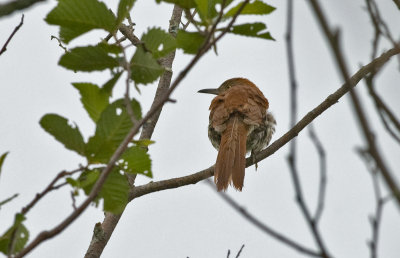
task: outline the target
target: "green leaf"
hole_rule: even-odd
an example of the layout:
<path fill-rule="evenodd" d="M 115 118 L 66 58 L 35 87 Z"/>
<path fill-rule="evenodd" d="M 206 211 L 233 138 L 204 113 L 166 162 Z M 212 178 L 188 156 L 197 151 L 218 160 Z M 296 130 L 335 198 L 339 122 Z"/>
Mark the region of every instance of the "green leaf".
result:
<path fill-rule="evenodd" d="M 121 157 L 122 161 L 121 160 L 121 165 L 124 171 L 128 173 L 142 174 L 151 178 L 153 177 L 151 169 L 151 161 L 149 156 L 146 151 L 143 147 L 133 146 L 131 147 L 125 151 Z"/>
<path fill-rule="evenodd" d="M 1 172 L 2 166 L 3 164 L 5 159 L 9 152 L 6 152 L 0 156 L 0 174 L 1 176 Z"/>
<path fill-rule="evenodd" d="M 107 7 L 104 3 L 96 0 L 59 0 L 58 5 L 49 13 L 45 19 L 47 23 L 60 26 L 64 29 L 60 33 L 61 38 L 66 42 L 68 42 L 74 38 L 92 29 L 103 29 L 109 32 L 113 32 L 117 27 L 115 16 Z"/>
<path fill-rule="evenodd" d="M 91 28 L 89 27 L 82 26 L 80 27 L 60 27 L 59 35 L 61 40 L 66 43 L 68 43 L 73 39 L 91 30 Z"/>
<path fill-rule="evenodd" d="M 163 67 L 158 64 L 157 60 L 153 57 L 151 53 L 144 51 L 142 47 L 138 47 L 131 61 L 131 77 L 136 83 L 140 83 L 145 84 L 150 83 L 156 80 L 164 71 Z"/>
<path fill-rule="evenodd" d="M 86 157 L 90 163 L 107 163 L 109 159 L 126 136 L 133 125 L 125 107 L 124 100 L 120 99 L 107 106 L 101 114 L 97 123 L 95 135 L 89 139 L 86 149 Z M 141 111 L 139 103 L 135 100 L 132 100 L 131 105 L 136 119 L 141 119 Z"/>
<path fill-rule="evenodd" d="M 217 12 L 215 8 L 215 6 L 218 1 L 219 0 L 195 0 L 197 6 L 196 10 L 197 8 L 200 18 L 207 24 L 211 24 L 212 22 L 212 18 L 216 17 L 217 16 Z"/>
<path fill-rule="evenodd" d="M 84 155 L 85 149 L 85 144 L 82 136 L 77 126 L 72 126 L 68 124 L 68 120 L 56 114 L 47 114 L 40 119 L 40 124 L 45 131 L 52 135 L 68 149 L 75 151 L 79 154 Z"/>
<path fill-rule="evenodd" d="M 250 3 L 245 6 L 241 12 L 240 15 L 265 15 L 270 13 L 273 12 L 276 8 L 263 2 L 259 0 Z M 225 19 L 234 16 L 240 8 L 242 6 L 243 2 L 241 2 L 236 6 L 230 9 L 224 16 Z"/>
<path fill-rule="evenodd" d="M 197 52 L 203 44 L 205 40 L 205 36 L 204 36 L 197 32 L 188 32 L 183 30 L 179 30 L 177 36 L 177 47 L 183 49 L 184 53 L 191 54 L 196 54 Z"/>
<path fill-rule="evenodd" d="M 164 2 L 176 4 L 182 7 L 183 8 L 187 8 L 187 9 L 196 7 L 195 1 L 193 0 L 156 0 L 157 3 Z"/>
<path fill-rule="evenodd" d="M 95 169 L 91 170 L 87 169 L 88 170 L 83 171 L 77 180 L 76 179 L 73 183 L 71 179 L 71 185 L 81 189 L 85 192 L 86 195 L 89 195 L 91 190 L 93 186 L 97 180 L 99 176 L 101 171 L 99 169 Z"/>
<path fill-rule="evenodd" d="M 267 27 L 264 23 L 252 23 L 237 25 L 232 27 L 230 33 L 236 34 L 239 35 L 247 36 L 260 38 L 274 40 L 274 39 L 270 34 L 269 32 L 265 31 Z"/>
<path fill-rule="evenodd" d="M 12 240 L 14 234 L 15 238 L 14 247 L 12 251 L 12 255 L 22 250 L 23 248 L 26 244 L 29 238 L 29 232 L 25 226 L 21 223 L 26 219 L 23 215 L 18 213 L 15 217 L 14 223 L 0 238 L 0 252 L 5 253 L 3 254 L 9 255 L 11 254 L 11 250 L 9 250 L 10 241 Z"/>
<path fill-rule="evenodd" d="M 155 143 L 156 142 L 149 139 L 142 139 L 140 140 L 133 140 L 131 141 L 137 145 L 137 146 L 142 147 L 148 147 L 150 145 Z"/>
<path fill-rule="evenodd" d="M 176 46 L 176 41 L 174 37 L 168 33 L 159 28 L 152 28 L 146 33 L 142 36 L 141 41 L 144 42 L 146 49 L 150 50 L 152 53 L 154 58 L 158 59 L 159 58 L 164 56 L 174 50 L 175 50 Z"/>
<path fill-rule="evenodd" d="M 98 195 L 98 197 L 93 203 L 97 204 L 100 198 L 104 200 L 104 211 L 108 211 L 117 214 L 121 213 L 128 202 L 129 186 L 126 176 L 121 175 L 118 168 L 114 168 L 108 176 Z M 84 170 L 77 180 L 71 178 L 67 178 L 67 182 L 72 185 L 72 186 L 83 190 L 87 196 L 89 195 L 94 185 L 98 179 L 101 173 L 101 169 L 95 169 L 91 170 Z"/>
<path fill-rule="evenodd" d="M 99 118 L 101 113 L 109 103 L 110 94 L 98 87 L 97 85 L 89 83 L 71 83 L 80 93 L 81 97 L 81 101 L 85 109 L 89 115 L 91 119 L 95 122 L 97 122 Z"/>
<path fill-rule="evenodd" d="M 108 55 L 107 51 L 104 50 L 104 47 L 98 45 L 96 46 L 76 47 L 69 52 L 64 54 L 59 61 L 59 65 L 71 70 L 78 71 L 98 71 L 119 66 L 119 62 L 114 58 Z"/>
<path fill-rule="evenodd" d="M 122 73 L 123 72 L 118 72 L 108 81 L 101 87 L 101 90 L 107 93 L 111 96 L 112 96 L 112 92 L 113 88 L 120 77 Z"/>
<path fill-rule="evenodd" d="M 118 214 L 122 213 L 125 207 L 128 202 L 129 186 L 127 179 L 124 175 L 121 175 L 117 169 L 114 169 L 108 176 L 99 194 L 99 195 L 104 201 L 103 206 L 104 204 L 104 211 L 113 212 L 111 213 Z"/>
<path fill-rule="evenodd" d="M 120 0 L 118 7 L 117 20 L 117 24 L 120 24 L 125 18 L 133 6 L 135 0 Z"/>

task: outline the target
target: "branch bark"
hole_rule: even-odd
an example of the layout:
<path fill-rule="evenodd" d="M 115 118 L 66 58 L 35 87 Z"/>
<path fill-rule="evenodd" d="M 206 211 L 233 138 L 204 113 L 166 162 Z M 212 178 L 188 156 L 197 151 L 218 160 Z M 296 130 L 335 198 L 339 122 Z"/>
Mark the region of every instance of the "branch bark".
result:
<path fill-rule="evenodd" d="M 91 258 L 100 257 L 123 213 L 117 215 L 112 213 L 106 212 L 102 223 L 97 223 L 95 226 L 91 242 L 85 255 L 85 258 Z M 161 98 L 169 88 L 172 77 L 172 66 L 175 56 L 175 50 L 165 57 L 159 60 L 161 65 L 167 69 L 160 78 L 154 99 L 152 104 L 151 109 L 157 104 L 159 104 Z M 152 117 L 144 123 L 140 137 L 140 139 L 151 139 L 155 127 L 157 123 L 162 110 L 162 106 L 158 111 L 156 111 Z M 180 23 L 182 12 L 182 8 L 175 4 L 170 21 L 169 32 L 174 36 L 176 36 L 176 30 Z M 129 39 L 133 43 L 136 37 L 127 28 L 127 26 L 121 26 L 120 29 L 121 33 Z M 129 180 L 133 189 L 134 187 L 135 175 L 130 175 Z"/>

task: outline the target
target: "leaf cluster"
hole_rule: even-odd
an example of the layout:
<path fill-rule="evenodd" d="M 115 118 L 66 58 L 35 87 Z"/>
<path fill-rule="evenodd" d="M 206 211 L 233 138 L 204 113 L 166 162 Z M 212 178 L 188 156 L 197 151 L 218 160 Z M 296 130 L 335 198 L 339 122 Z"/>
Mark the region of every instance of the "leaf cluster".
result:
<path fill-rule="evenodd" d="M 40 121 L 41 127 L 69 150 L 74 151 L 85 159 L 86 163 L 80 174 L 67 177 L 66 182 L 73 187 L 73 195 L 83 193 L 89 195 L 104 168 L 108 165 L 110 159 L 127 135 L 130 130 L 142 117 L 141 105 L 135 98 L 131 98 L 127 92 L 125 98 L 112 98 L 113 90 L 122 75 L 127 74 L 126 86 L 128 90 L 131 81 L 136 85 L 153 83 L 166 71 L 159 61 L 178 48 L 187 54 L 196 54 L 203 45 L 211 43 L 204 41 L 216 38 L 223 31 L 231 34 L 273 40 L 264 22 L 257 22 L 234 25 L 228 29 L 228 22 L 241 11 L 240 15 L 267 15 L 276 9 L 261 0 L 252 0 L 242 8 L 246 1 L 220 0 L 157 0 L 155 1 L 176 4 L 183 8 L 189 26 L 178 24 L 172 24 L 168 33 L 160 28 L 150 28 L 138 39 L 134 34 L 134 29 L 129 14 L 136 0 L 120 0 L 117 9 L 113 10 L 100 0 L 58 0 L 57 4 L 48 14 L 45 19 L 48 24 L 59 26 L 59 40 L 66 44 L 93 30 L 101 30 L 107 35 L 104 40 L 83 46 L 77 46 L 65 51 L 57 63 L 62 67 L 77 72 L 107 71 L 113 76 L 101 86 L 90 82 L 76 82 L 71 85 L 79 92 L 82 105 L 95 126 L 95 131 L 88 137 L 84 137 L 77 124 L 58 114 L 45 114 Z M 96 205 L 102 200 L 104 210 L 118 214 L 122 212 L 127 204 L 130 187 L 127 176 L 139 174 L 152 178 L 151 161 L 146 148 L 153 142 L 148 139 L 141 140 L 132 140 L 128 147 L 119 158 L 94 201 Z M 26 214 L 17 213 L 15 217 L 14 223 L 0 238 L 0 252 L 11 255 L 22 250 L 29 238 L 29 232 L 23 223 Z M 124 49 L 132 45 L 136 46 L 134 53 L 129 57 Z M 131 38 L 124 34 L 122 28 L 128 28 Z M 0 173 L 2 164 L 7 154 L 0 156 Z M 0 203 L 0 206 L 12 200 L 16 195 Z M 130 26 L 122 23 L 127 20 Z M 119 30 L 123 33 L 124 37 L 120 35 Z"/>

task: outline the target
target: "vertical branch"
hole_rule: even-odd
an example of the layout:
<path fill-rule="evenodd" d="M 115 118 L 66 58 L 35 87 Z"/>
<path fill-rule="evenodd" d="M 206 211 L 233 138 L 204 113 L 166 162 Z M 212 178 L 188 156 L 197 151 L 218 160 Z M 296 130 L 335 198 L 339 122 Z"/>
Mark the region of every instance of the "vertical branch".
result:
<path fill-rule="evenodd" d="M 321 8 L 317 0 L 309 0 L 312 9 L 329 43 L 341 75 L 344 80 L 350 87 L 350 95 L 354 109 L 357 115 L 357 119 L 360 125 L 362 133 L 368 145 L 368 151 L 373 158 L 387 186 L 393 194 L 397 202 L 398 207 L 400 208 L 400 189 L 394 177 L 384 161 L 378 148 L 367 118 L 358 96 L 353 88 L 353 85 L 350 79 L 348 70 L 338 40 L 339 36 L 338 32 L 333 33 L 328 24 L 326 17 Z"/>
<path fill-rule="evenodd" d="M 102 223 L 96 223 L 91 242 L 85 255 L 85 258 L 91 258 L 100 257 L 123 213 L 117 215 L 112 213 L 106 212 Z M 169 88 L 172 76 L 172 66 L 175 56 L 175 51 L 173 51 L 166 56 L 160 59 L 160 63 L 166 70 L 160 78 L 154 99 L 150 109 L 154 109 L 162 101 L 161 97 L 165 95 Z M 150 139 L 154 131 L 154 129 L 157 123 L 162 110 L 162 106 L 143 125 L 140 137 L 140 139 Z M 175 4 L 174 6 L 171 18 L 169 22 L 169 32 L 175 37 L 180 23 L 182 12 L 182 8 Z M 131 188 L 135 188 L 134 184 L 136 176 L 135 174 L 133 175 L 128 175 L 128 179 L 130 183 Z M 129 80 L 130 72 L 128 72 L 128 77 L 126 83 L 126 87 L 125 100 L 129 95 Z M 123 28 L 123 34 L 129 38 L 134 38 L 127 34 L 132 34 L 125 28 Z"/>
<path fill-rule="evenodd" d="M 374 192 L 375 198 L 375 213 L 369 217 L 371 225 L 372 232 L 372 236 L 370 241 L 368 241 L 368 245 L 370 249 L 370 258 L 377 258 L 378 256 L 379 231 L 382 218 L 383 208 L 385 203 L 390 200 L 391 196 L 383 197 L 382 194 L 379 183 L 379 178 L 378 167 L 374 163 L 372 158 L 367 151 L 361 149 L 357 151 L 361 157 L 364 161 L 367 167 L 370 172 L 373 185 Z"/>
<path fill-rule="evenodd" d="M 329 257 L 329 255 L 317 226 L 317 221 L 313 219 L 309 210 L 305 202 L 297 169 L 296 160 L 297 155 L 296 152 L 296 139 L 292 139 L 290 143 L 290 152 L 288 157 L 288 161 L 290 169 L 290 172 L 294 188 L 297 202 L 302 213 L 305 218 L 320 251 L 320 255 L 323 257 Z M 290 118 L 290 128 L 295 126 L 297 118 L 297 85 L 296 81 L 294 59 L 292 41 L 293 8 L 293 0 L 288 0 L 287 19 L 286 45 L 288 61 L 290 84 Z M 322 208 L 319 204 L 318 215 L 318 219 Z"/>
<path fill-rule="evenodd" d="M 317 136 L 314 129 L 313 124 L 309 124 L 309 134 L 310 138 L 317 150 L 318 156 L 319 156 L 320 166 L 320 177 L 318 195 L 318 199 L 316 211 L 314 217 L 315 224 L 316 223 L 318 223 L 321 217 L 323 211 L 325 199 L 327 176 L 326 154 L 321 142 L 320 141 Z"/>

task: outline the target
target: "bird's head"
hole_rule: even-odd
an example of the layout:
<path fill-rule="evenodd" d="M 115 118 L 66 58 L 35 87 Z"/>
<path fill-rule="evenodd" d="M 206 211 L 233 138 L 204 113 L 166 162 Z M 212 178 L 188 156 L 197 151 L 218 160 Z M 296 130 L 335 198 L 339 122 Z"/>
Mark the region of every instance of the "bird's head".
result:
<path fill-rule="evenodd" d="M 205 93 L 209 94 L 220 95 L 222 94 L 231 88 L 243 85 L 249 85 L 257 87 L 252 82 L 247 79 L 243 78 L 233 78 L 227 80 L 223 83 L 219 86 L 221 87 L 215 88 L 204 89 L 197 91 L 200 93 Z"/>

